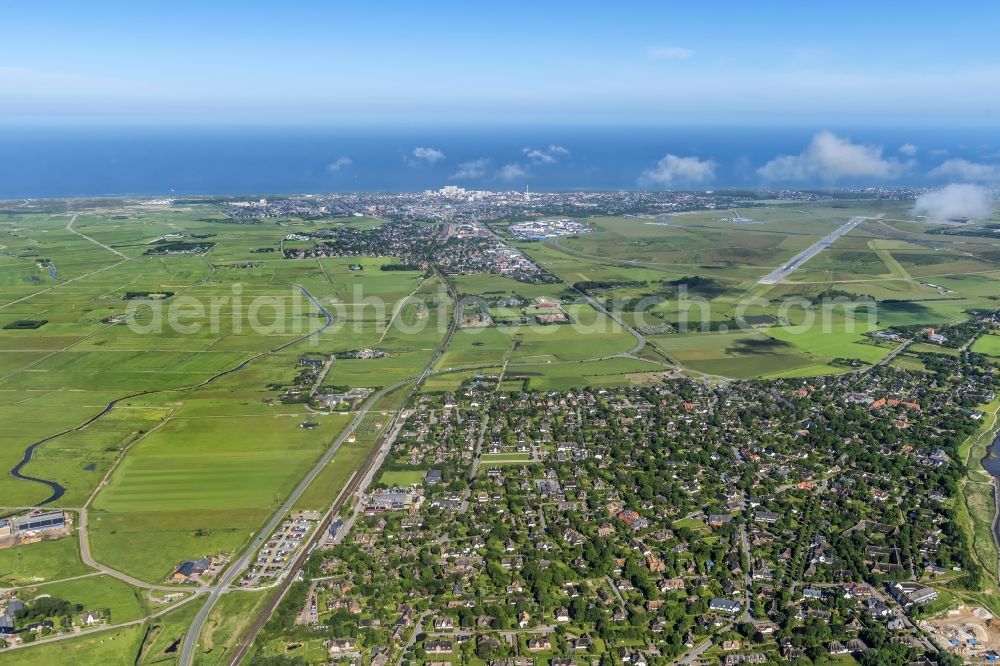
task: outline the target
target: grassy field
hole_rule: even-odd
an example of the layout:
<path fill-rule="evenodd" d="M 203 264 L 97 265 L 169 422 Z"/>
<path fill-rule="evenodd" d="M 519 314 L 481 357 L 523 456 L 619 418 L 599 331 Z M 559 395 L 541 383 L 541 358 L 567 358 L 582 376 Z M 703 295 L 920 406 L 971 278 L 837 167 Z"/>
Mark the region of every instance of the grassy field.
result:
<path fill-rule="evenodd" d="M 143 591 L 107 575 L 100 575 L 62 582 L 58 582 L 24 590 L 18 595 L 23 599 L 30 599 L 34 595 L 45 594 L 83 605 L 87 610 L 108 609 L 110 613 L 109 617 L 112 624 L 126 622 L 143 617 L 150 611 Z"/>
<path fill-rule="evenodd" d="M 38 447 L 24 473 L 56 481 L 65 487 L 64 505 L 82 506 L 123 450 L 129 451 L 91 505 L 91 544 L 97 559 L 157 582 L 181 560 L 213 553 L 234 553 L 273 510 L 345 425 L 349 416 L 324 416 L 314 431 L 297 427 L 311 416 L 300 407 L 266 404 L 276 394 L 265 387 L 292 381 L 302 351 L 326 353 L 382 344 L 391 356 L 369 363 L 344 361 L 327 380 L 361 386 L 373 379 L 383 384 L 420 373 L 442 333 L 436 327 L 411 339 L 400 336 L 397 327 L 412 322 L 422 305 L 397 306 L 404 298 L 429 304 L 442 285 L 418 271 L 380 271 L 391 258 L 284 261 L 274 254 L 254 254 L 254 247 L 277 247 L 288 231 L 317 229 L 317 223 L 288 218 L 250 227 L 219 224 L 220 217 L 203 212 L 139 208 L 116 215 L 81 215 L 74 227 L 125 255 L 126 260 L 65 230 L 69 217 L 34 214 L 0 216 L 4 272 L 0 280 L 0 324 L 22 319 L 46 320 L 43 328 L 0 332 L 0 416 L 7 425 L 0 449 L 0 464 L 10 469 L 30 443 L 78 427 L 118 399 L 113 409 L 83 430 L 68 432 Z M 85 573 L 68 541 L 0 552 L 4 579 L 26 583 Z M 208 304 L 219 301 L 215 318 L 191 325 L 192 317 L 140 308 L 138 328 L 101 321 L 129 310 L 126 292 L 173 293 L 167 304 L 192 296 Z M 327 490 L 310 490 L 302 500 L 320 507 L 366 458 L 362 447 L 344 449 L 322 476 Z M 205 255 L 145 256 L 151 240 L 176 232 L 211 238 L 215 246 Z M 7 504 L 26 505 L 43 500 L 49 492 L 44 486 L 1 475 L 0 492 Z M 334 328 L 285 351 L 269 352 L 318 328 L 324 322 L 295 286 L 303 285 L 337 316 Z M 268 297 L 268 306 L 256 309 L 226 305 L 234 298 Z M 365 227 L 381 222 L 352 218 L 324 222 Z M 54 278 L 35 263 L 42 256 L 57 267 Z M 156 331 L 155 322 L 188 324 L 183 332 L 168 326 Z M 42 559 L 31 554 L 42 550 L 51 555 Z M 350 271 L 351 263 L 361 263 L 362 271 Z M 249 262 L 238 269 L 228 262 Z"/>
<path fill-rule="evenodd" d="M 196 599 L 180 606 L 150 621 L 147 625 L 148 629 L 142 644 L 140 656 L 137 662 L 141 664 L 176 664 L 176 646 L 183 637 L 186 630 L 201 607 L 203 600 Z"/>
<path fill-rule="evenodd" d="M 753 377 L 774 372 L 785 371 L 815 365 L 814 361 L 790 343 L 770 337 L 759 331 L 734 331 L 722 333 L 708 332 L 657 336 L 650 338 L 660 350 L 686 367 L 708 374 L 738 377 Z"/>
<path fill-rule="evenodd" d="M 200 666 L 212 666 L 226 663 L 226 654 L 237 642 L 248 627 L 258 608 L 265 603 L 273 591 L 264 590 L 256 592 L 235 592 L 223 596 L 209 615 L 199 641 L 200 650 L 195 656 L 195 663 Z"/>
<path fill-rule="evenodd" d="M 562 363 L 519 365 L 514 363 L 508 365 L 505 378 L 509 380 L 527 380 L 528 390 L 564 390 L 574 387 L 588 386 L 593 388 L 628 385 L 648 380 L 649 373 L 658 373 L 669 369 L 662 366 L 638 359 L 626 358 Z"/>
<path fill-rule="evenodd" d="M 40 664 L 72 664 L 76 666 L 133 666 L 144 634 L 144 627 L 138 625 L 100 632 L 93 635 L 54 642 L 11 651 L 5 651 L 0 659 L 4 665 L 23 666 L 36 666 Z"/>
<path fill-rule="evenodd" d="M 491 454 L 485 453 L 481 455 L 481 461 L 483 465 L 510 464 L 527 464 L 535 462 L 529 454 L 525 453 L 505 453 Z"/>
<path fill-rule="evenodd" d="M 419 376 L 438 349 L 453 314 L 444 281 L 427 271 L 381 271 L 394 257 L 356 257 L 295 261 L 254 249 L 280 247 L 285 236 L 340 224 L 364 229 L 383 222 L 372 218 L 268 219 L 252 225 L 229 225 L 215 208 L 124 205 L 79 215 L 74 227 L 115 251 L 100 247 L 66 229 L 70 217 L 40 212 L 0 214 L 0 411 L 0 468 L 11 470 L 29 446 L 41 441 L 24 473 L 59 483 L 66 491 L 57 504 L 71 508 L 89 505 L 90 544 L 97 560 L 151 582 L 160 582 L 184 559 L 237 553 L 347 425 L 354 414 L 317 415 L 301 405 L 276 403 L 277 387 L 295 381 L 300 356 L 378 347 L 388 355 L 380 359 L 334 361 L 324 386 L 382 387 Z M 488 274 L 450 278 L 460 295 L 560 299 L 573 324 L 545 326 L 530 324 L 459 330 L 438 359 L 422 390 L 451 391 L 480 373 L 497 375 L 506 361 L 503 390 L 553 390 L 660 382 L 676 361 L 693 377 L 807 376 L 845 371 L 835 358 L 875 363 L 891 351 L 892 345 L 873 345 L 864 333 L 880 327 L 960 321 L 974 308 L 995 308 L 1000 295 L 1000 239 L 946 235 L 910 218 L 902 202 L 842 201 L 831 203 L 762 206 L 739 211 L 753 223 L 731 224 L 727 210 L 676 214 L 666 222 L 601 216 L 587 220 L 595 232 L 544 243 L 512 243 L 566 283 L 530 284 Z M 99 576 L 53 582 L 87 573 L 74 537 L 0 551 L 0 583 L 58 592 L 88 607 L 110 607 L 116 619 L 140 617 L 149 610 L 143 597 L 122 583 Z M 299 500 L 296 507 L 325 510 L 365 461 L 413 383 L 382 397 Z M 4 654 L 4 662 L 60 663 L 135 663 L 141 634 L 137 628 Z M 637 340 L 567 285 L 603 282 L 591 295 L 606 305 L 655 297 L 649 312 L 621 314 L 636 326 L 648 318 L 647 347 L 636 353 Z M 872 217 L 775 286 L 756 285 L 759 278 L 855 215 Z M 827 327 L 800 327 L 816 303 L 829 293 L 874 299 L 878 316 L 854 326 L 844 312 L 833 313 Z M 198 606 L 194 602 L 155 621 L 140 660 L 146 664 L 171 659 L 165 651 Z M 985 486 L 969 483 L 964 502 L 980 559 L 995 558 L 981 524 L 988 508 Z M 0 496 L 8 506 L 31 506 L 49 498 L 49 487 L 0 473 Z M 228 616 L 243 614 L 254 599 L 230 597 L 216 610 L 205 642 L 223 646 L 239 631 Z M 146 255 L 152 241 L 173 233 L 202 237 L 215 245 L 204 255 Z M 702 307 L 711 330 L 667 331 Z M 383 473 L 384 484 L 419 483 L 423 470 Z M 135 310 L 129 293 L 167 294 L 159 309 L 149 304 Z M 759 328 L 720 331 L 740 314 L 767 322 Z M 326 319 L 299 289 L 307 289 L 335 318 L 334 326 L 314 335 Z M 1000 335 L 978 340 L 973 351 L 1000 357 Z M 175 306 L 195 299 L 214 308 L 211 318 Z M 689 304 L 679 305 L 679 283 L 700 285 Z M 2 329 L 22 319 L 46 322 L 36 329 Z M 487 462 L 521 464 L 525 455 L 494 456 Z M 904 354 L 894 363 L 917 368 L 919 360 Z M 245 307 L 257 296 L 267 299 L 266 307 Z M 134 313 L 134 326 L 110 319 Z M 495 314 L 514 320 L 521 308 Z M 306 420 L 320 423 L 315 429 L 299 427 Z"/>
<path fill-rule="evenodd" d="M 992 356 L 1000 357 L 1000 335 L 994 334 L 979 337 L 972 347 L 972 351 Z"/>
<path fill-rule="evenodd" d="M 337 414 L 322 418 L 321 427 L 311 431 L 298 427 L 305 415 L 242 415 L 234 417 L 222 415 L 186 417 L 183 411 L 134 449 L 117 470 L 110 484 L 97 496 L 91 518 L 92 544 L 97 559 L 147 580 L 160 580 L 183 559 L 235 551 L 250 535 L 258 523 L 286 496 L 348 419 Z"/>
<path fill-rule="evenodd" d="M 877 346 L 871 343 L 865 333 L 875 328 L 864 323 L 838 322 L 826 327 L 822 326 L 804 327 L 776 327 L 767 329 L 766 334 L 772 339 L 790 344 L 813 359 L 828 360 L 836 358 L 855 359 L 870 364 L 881 360 L 892 350 L 892 346 Z"/>
<path fill-rule="evenodd" d="M 376 482 L 390 487 L 395 486 L 403 487 L 421 484 L 426 473 L 426 470 L 396 470 L 392 471 L 384 471 L 377 477 Z"/>
<path fill-rule="evenodd" d="M 77 534 L 55 540 L 43 541 L 14 548 L 0 549 L 0 585 L 24 585 L 38 583 L 85 574 L 91 571 L 80 559 Z"/>

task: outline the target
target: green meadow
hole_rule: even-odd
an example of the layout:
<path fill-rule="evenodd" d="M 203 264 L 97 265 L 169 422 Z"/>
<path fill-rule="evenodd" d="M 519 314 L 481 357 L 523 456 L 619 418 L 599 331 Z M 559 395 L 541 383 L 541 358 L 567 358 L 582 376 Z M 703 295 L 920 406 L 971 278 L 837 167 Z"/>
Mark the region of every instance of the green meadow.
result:
<path fill-rule="evenodd" d="M 74 666 L 133 666 L 143 639 L 144 629 L 140 624 L 104 631 L 65 640 L 60 640 L 23 649 L 5 651 L 2 658 L 5 665 L 22 666 L 35 666 L 39 664 L 74 664 Z"/>
<path fill-rule="evenodd" d="M 42 583 L 63 578 L 87 574 L 92 571 L 82 563 L 79 553 L 79 547 L 76 532 L 73 535 L 58 539 L 42 541 L 14 548 L 0 549 L 0 586 L 28 585 Z"/>
<path fill-rule="evenodd" d="M 432 271 L 381 271 L 394 257 L 284 260 L 278 251 L 287 235 L 340 225 L 367 228 L 383 223 L 373 218 L 266 219 L 254 224 L 231 224 L 216 205 L 149 206 L 123 200 L 80 213 L 69 231 L 70 215 L 39 211 L 0 214 L 0 467 L 8 471 L 37 443 L 23 474 L 52 481 L 64 490 L 51 506 L 89 510 L 89 544 L 97 561 L 151 583 L 161 583 L 182 560 L 209 555 L 236 556 L 356 415 L 314 413 L 301 404 L 282 404 L 276 397 L 298 376 L 301 355 L 380 349 L 383 358 L 334 360 L 321 387 L 401 387 L 380 398 L 298 501 L 295 508 L 325 510 L 364 463 L 428 363 L 437 360 L 421 391 L 453 391 L 480 375 L 503 375 L 502 390 L 558 390 L 653 383 L 680 372 L 696 377 L 800 377 L 850 371 L 839 359 L 875 364 L 892 352 L 893 344 L 875 344 L 867 334 L 892 325 L 933 325 L 966 319 L 970 310 L 995 308 L 1000 298 L 1000 239 L 959 235 L 912 218 L 904 202 L 856 201 L 788 205 L 775 202 L 738 211 L 753 222 L 734 225 L 731 211 L 701 211 L 657 219 L 600 216 L 585 219 L 594 232 L 540 243 L 511 242 L 559 280 L 535 285 L 487 273 L 447 278 L 458 296 L 521 297 L 530 317 L 535 299 L 560 300 L 571 324 L 518 323 L 522 307 L 491 309 L 511 325 L 459 329 L 436 359 L 454 314 L 448 283 Z M 143 594 L 82 564 L 76 531 L 71 537 L 0 550 L 0 583 L 62 595 L 87 607 L 109 607 L 115 620 L 139 619 L 153 610 Z M 171 659 L 165 652 L 197 609 L 196 601 L 152 621 L 146 643 L 138 626 L 5 653 L 4 663 L 150 663 Z M 758 285 L 758 280 L 857 214 L 871 218 L 775 285 Z M 0 495 L 7 507 L 33 506 L 50 499 L 50 487 L 2 473 Z M 154 242 L 170 233 L 202 238 L 214 244 L 205 254 L 146 254 Z M 647 298 L 647 311 L 622 310 L 620 318 L 642 331 L 643 343 L 575 291 L 580 282 L 606 308 Z M 217 611 L 204 640 L 223 647 L 240 629 Z M 824 310 L 819 303 L 828 296 L 870 299 L 872 311 Z M 380 483 L 419 484 L 424 470 L 383 472 Z M 1000 358 L 1000 335 L 978 340 L 972 350 Z M 918 356 L 905 353 L 892 363 L 922 369 Z M 218 608 L 239 612 L 256 602 L 248 597 Z M 519 455 L 483 459 L 500 465 L 527 462 Z M 306 289 L 335 320 L 325 329 L 326 315 L 300 291 Z M 680 285 L 691 285 L 689 304 L 679 304 Z M 36 322 L 37 327 L 2 328 L 16 322 Z M 755 327 L 736 327 L 738 317 Z M 490 223 L 503 236 L 506 225 Z"/>
<path fill-rule="evenodd" d="M 1000 335 L 992 334 L 979 338 L 972 347 L 972 351 L 984 354 L 991 356 L 1000 357 Z"/>

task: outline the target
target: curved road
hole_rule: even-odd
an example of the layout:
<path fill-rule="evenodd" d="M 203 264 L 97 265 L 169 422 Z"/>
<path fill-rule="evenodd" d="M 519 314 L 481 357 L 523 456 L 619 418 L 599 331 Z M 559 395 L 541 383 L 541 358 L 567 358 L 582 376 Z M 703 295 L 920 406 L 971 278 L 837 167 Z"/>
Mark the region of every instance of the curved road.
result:
<path fill-rule="evenodd" d="M 87 565 L 105 574 L 139 588 L 151 590 L 166 591 L 174 593 L 186 592 L 192 589 L 175 586 L 151 584 L 97 562 L 92 555 L 89 542 L 87 521 L 88 517 L 86 509 L 79 509 L 78 513 L 79 517 L 79 532 L 81 560 Z M 200 593 L 205 588 L 198 588 L 196 594 Z"/>

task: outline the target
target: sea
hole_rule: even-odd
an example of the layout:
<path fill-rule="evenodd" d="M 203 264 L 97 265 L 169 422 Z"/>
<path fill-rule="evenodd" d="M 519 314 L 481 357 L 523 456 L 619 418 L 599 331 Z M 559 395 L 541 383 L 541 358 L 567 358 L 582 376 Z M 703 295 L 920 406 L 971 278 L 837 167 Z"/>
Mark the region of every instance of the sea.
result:
<path fill-rule="evenodd" d="M 997 433 L 992 444 L 987 451 L 987 455 L 981 460 L 982 467 L 995 478 L 996 484 L 993 491 L 995 494 L 1000 485 L 1000 433 Z M 1000 519 L 995 517 L 992 527 L 995 539 L 1000 544 Z"/>
<path fill-rule="evenodd" d="M 815 133 L 826 128 L 854 142 L 881 148 L 882 156 L 906 164 L 902 174 L 887 184 L 930 185 L 940 182 L 926 174 L 945 160 L 959 158 L 980 163 L 1000 163 L 1000 128 L 772 127 L 500 126 L 212 127 L 0 126 L 0 198 L 90 197 L 108 195 L 255 195 L 365 191 L 419 191 L 451 184 L 473 189 L 544 191 L 745 188 L 780 185 L 764 180 L 757 170 L 775 156 L 802 154 Z M 643 176 L 669 154 L 712 161 L 713 177 L 695 183 L 651 181 Z M 869 183 L 848 180 L 811 180 L 781 184 L 798 187 L 852 186 Z"/>

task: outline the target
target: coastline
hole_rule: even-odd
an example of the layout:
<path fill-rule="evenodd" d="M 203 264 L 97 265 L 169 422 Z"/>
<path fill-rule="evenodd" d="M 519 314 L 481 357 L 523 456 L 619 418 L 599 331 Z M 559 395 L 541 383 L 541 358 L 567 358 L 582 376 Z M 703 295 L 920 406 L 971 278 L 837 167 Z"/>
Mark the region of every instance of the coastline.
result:
<path fill-rule="evenodd" d="M 1000 399 L 983 407 L 984 420 L 990 419 L 979 432 L 969 437 L 968 447 L 964 452 L 964 462 L 967 467 L 966 477 L 960 490 L 962 509 L 968 516 L 967 529 L 974 557 L 989 572 L 993 586 L 1000 582 L 1000 490 L 1000 456 L 993 455 L 1000 452 L 1000 418 L 998 414 Z M 990 501 L 978 503 L 973 501 L 972 489 L 983 484 L 989 485 Z M 984 530 L 989 530 L 991 544 L 976 544 L 977 532 L 982 540 Z M 988 551 L 991 562 L 984 561 L 984 556 Z M 991 473 L 989 467 L 993 467 L 995 473 Z"/>
<path fill-rule="evenodd" d="M 995 545 L 1000 553 L 1000 495 L 998 491 L 1000 480 L 1000 456 L 996 455 L 1000 452 L 1000 430 L 996 430 L 996 422 L 994 422 L 994 428 L 987 432 L 992 432 L 994 436 L 984 455 L 980 460 L 980 464 L 986 472 L 990 474 L 991 493 L 994 501 L 994 514 L 991 529 Z M 988 466 L 982 463 L 988 460 L 995 461 L 993 465 Z M 998 561 L 998 580 L 1000 580 L 1000 561 Z M 996 466 L 996 471 L 990 468 Z"/>

